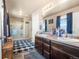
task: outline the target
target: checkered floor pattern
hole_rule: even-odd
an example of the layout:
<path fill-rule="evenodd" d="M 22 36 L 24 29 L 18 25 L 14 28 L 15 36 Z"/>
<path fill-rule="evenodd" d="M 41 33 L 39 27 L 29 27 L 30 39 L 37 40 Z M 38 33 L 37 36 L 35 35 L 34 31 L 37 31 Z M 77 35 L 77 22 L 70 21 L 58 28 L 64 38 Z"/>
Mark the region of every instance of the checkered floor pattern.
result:
<path fill-rule="evenodd" d="M 34 47 L 34 43 L 32 41 L 28 40 L 15 40 L 13 43 L 14 46 L 13 51 L 15 53 L 19 52 L 26 51 L 30 49 L 33 49 Z"/>

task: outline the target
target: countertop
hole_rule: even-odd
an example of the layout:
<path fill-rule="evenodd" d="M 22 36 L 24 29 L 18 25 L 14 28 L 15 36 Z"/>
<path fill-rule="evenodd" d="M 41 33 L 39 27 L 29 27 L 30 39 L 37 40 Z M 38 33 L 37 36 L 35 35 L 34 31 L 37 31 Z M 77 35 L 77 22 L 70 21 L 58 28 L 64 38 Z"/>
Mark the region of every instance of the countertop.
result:
<path fill-rule="evenodd" d="M 48 39 L 54 41 L 60 42 L 63 43 L 77 47 L 79 47 L 79 39 L 72 38 L 66 37 L 61 37 L 53 36 L 45 34 L 36 34 L 36 36 Z"/>

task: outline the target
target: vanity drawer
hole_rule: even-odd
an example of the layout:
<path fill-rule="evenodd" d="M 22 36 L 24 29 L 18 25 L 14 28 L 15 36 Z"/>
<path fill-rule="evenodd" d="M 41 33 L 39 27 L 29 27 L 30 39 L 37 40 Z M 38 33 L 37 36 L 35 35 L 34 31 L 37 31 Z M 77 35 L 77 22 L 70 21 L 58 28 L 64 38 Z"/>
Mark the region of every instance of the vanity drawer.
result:
<path fill-rule="evenodd" d="M 65 53 L 71 55 L 69 56 L 74 56 L 79 58 L 79 48 L 71 46 L 72 45 L 68 45 L 63 43 L 56 42 L 52 42 L 51 44 L 51 48 L 54 47 L 55 47 L 65 52 Z"/>
<path fill-rule="evenodd" d="M 43 56 L 47 59 L 50 59 L 50 53 L 44 50 Z"/>
<path fill-rule="evenodd" d="M 50 52 L 50 50 L 51 46 L 45 43 L 43 45 L 43 49 L 49 52 Z"/>
<path fill-rule="evenodd" d="M 38 43 L 35 45 L 35 47 L 42 48 L 42 44 Z"/>
<path fill-rule="evenodd" d="M 42 44 L 42 41 L 37 41 L 34 43 L 38 44 Z"/>
<path fill-rule="evenodd" d="M 57 42 L 51 42 L 51 47 L 56 47 L 62 50 L 64 49 L 62 44 L 61 44 Z"/>
<path fill-rule="evenodd" d="M 71 59 L 71 57 L 63 51 L 55 47 L 53 47 L 51 53 L 51 58 L 54 59 Z"/>
<path fill-rule="evenodd" d="M 51 40 L 47 39 L 43 39 L 43 42 L 49 44 L 50 45 L 51 44 Z"/>
<path fill-rule="evenodd" d="M 41 41 L 43 39 L 40 37 L 35 37 L 35 40 L 37 40 Z"/>

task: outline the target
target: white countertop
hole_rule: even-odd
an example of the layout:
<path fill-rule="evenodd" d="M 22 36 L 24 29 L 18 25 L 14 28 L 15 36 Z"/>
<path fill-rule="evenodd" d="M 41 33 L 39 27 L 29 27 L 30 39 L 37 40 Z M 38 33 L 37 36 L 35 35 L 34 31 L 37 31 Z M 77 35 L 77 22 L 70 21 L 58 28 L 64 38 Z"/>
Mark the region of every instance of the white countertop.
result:
<path fill-rule="evenodd" d="M 51 36 L 44 34 L 39 34 L 35 35 L 37 36 L 49 39 L 53 41 L 53 40 L 56 41 L 67 44 L 72 45 L 78 47 L 79 47 L 79 39 L 69 38 L 65 37 L 61 37 Z"/>

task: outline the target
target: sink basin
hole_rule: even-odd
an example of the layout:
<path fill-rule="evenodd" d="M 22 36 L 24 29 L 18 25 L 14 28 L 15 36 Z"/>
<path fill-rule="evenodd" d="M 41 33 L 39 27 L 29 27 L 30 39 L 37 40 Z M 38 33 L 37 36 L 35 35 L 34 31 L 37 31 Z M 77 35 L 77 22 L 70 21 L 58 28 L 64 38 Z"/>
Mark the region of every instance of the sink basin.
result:
<path fill-rule="evenodd" d="M 40 34 L 37 36 L 45 37 L 49 36 L 45 34 Z"/>
<path fill-rule="evenodd" d="M 42 36 L 47 37 L 49 35 L 43 34 L 42 35 Z"/>

